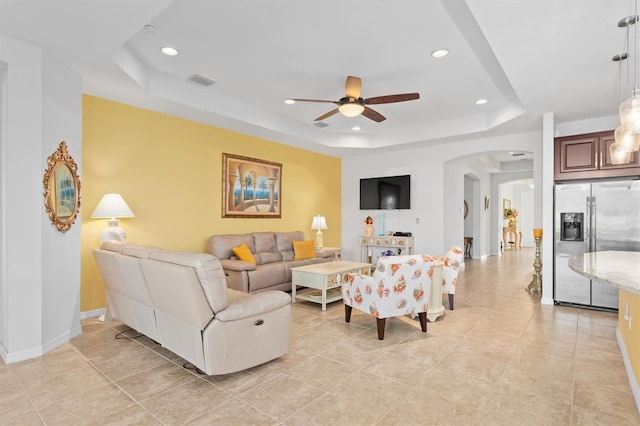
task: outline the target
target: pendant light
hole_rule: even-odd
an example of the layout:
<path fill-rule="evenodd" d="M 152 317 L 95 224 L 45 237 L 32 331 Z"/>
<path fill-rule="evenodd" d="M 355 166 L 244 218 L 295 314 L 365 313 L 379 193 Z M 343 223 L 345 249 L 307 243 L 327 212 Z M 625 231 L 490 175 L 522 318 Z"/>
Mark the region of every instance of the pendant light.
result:
<path fill-rule="evenodd" d="M 628 164 L 631 160 L 631 152 L 634 147 L 635 141 L 640 142 L 640 134 L 633 135 L 626 132 L 624 126 L 622 125 L 614 130 L 614 138 L 615 142 L 609 146 L 609 153 L 612 164 Z M 619 82 L 620 88 L 619 93 L 621 98 L 622 74 L 622 62 L 628 58 L 628 52 L 615 55 L 611 60 L 619 62 Z M 627 48 L 628 46 L 628 28 L 627 30 Z"/>
<path fill-rule="evenodd" d="M 631 153 L 640 149 L 640 91 L 638 88 L 638 80 L 637 76 L 638 66 L 638 52 L 637 25 L 634 28 L 634 80 L 635 86 L 631 93 L 631 97 L 621 103 L 619 109 L 621 124 L 614 132 L 615 143 L 610 146 L 610 157 L 613 164 L 628 164 L 631 160 Z M 626 28 L 626 48 L 628 52 L 629 46 L 629 26 L 634 24 L 638 21 L 637 6 L 638 1 L 635 0 L 635 4 L 634 15 L 625 17 L 618 22 L 618 27 L 622 27 Z M 628 53 L 613 56 L 613 60 L 620 62 L 620 87 L 622 83 L 621 61 L 625 60 L 629 57 Z M 627 81 L 629 74 L 627 65 Z"/>
<path fill-rule="evenodd" d="M 628 164 L 631 159 L 631 151 L 624 151 L 619 147 L 617 142 L 610 145 L 609 150 L 610 158 L 612 164 Z"/>
<path fill-rule="evenodd" d="M 637 53 L 638 49 L 637 42 L 637 26 L 634 26 L 634 88 L 631 92 L 631 97 L 627 99 L 620 105 L 619 110 L 621 122 L 627 133 L 632 134 L 636 134 L 640 133 L 640 91 L 638 88 L 638 62 Z M 637 0 L 635 2 L 634 15 L 625 17 L 618 22 L 618 27 L 625 27 L 627 31 L 627 46 L 629 35 L 629 26 L 634 25 L 637 21 Z"/>

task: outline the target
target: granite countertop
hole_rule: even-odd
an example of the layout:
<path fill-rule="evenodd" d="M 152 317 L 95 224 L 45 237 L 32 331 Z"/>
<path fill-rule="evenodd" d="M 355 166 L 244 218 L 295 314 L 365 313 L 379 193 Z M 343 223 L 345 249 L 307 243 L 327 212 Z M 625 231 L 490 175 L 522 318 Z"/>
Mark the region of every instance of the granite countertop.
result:
<path fill-rule="evenodd" d="M 630 293 L 640 295 L 640 252 L 618 251 L 603 251 L 601 252 L 595 252 L 585 253 L 572 258 L 568 262 L 569 268 L 579 274 L 603 284 L 611 286 Z"/>

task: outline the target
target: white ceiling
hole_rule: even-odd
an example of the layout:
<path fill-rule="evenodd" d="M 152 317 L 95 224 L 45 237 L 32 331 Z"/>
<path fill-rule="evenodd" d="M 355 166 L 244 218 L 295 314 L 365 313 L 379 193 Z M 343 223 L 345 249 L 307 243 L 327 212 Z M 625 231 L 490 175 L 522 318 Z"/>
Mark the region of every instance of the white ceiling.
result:
<path fill-rule="evenodd" d="M 617 27 L 617 21 L 633 11 L 632 1 L 592 0 L 269 0 L 122 0 L 100 1 L 62 0 L 0 0 L 0 35 L 38 45 L 74 69 L 82 78 L 86 93 L 345 158 L 371 148 L 395 149 L 404 144 L 434 144 L 457 138 L 540 130 L 541 113 L 553 112 L 558 123 L 614 115 L 620 98 L 620 68 L 610 57 L 624 50 L 625 30 Z M 337 114 L 325 120 L 326 128 L 315 127 L 313 120 L 336 106 L 328 103 L 283 104 L 288 97 L 337 100 L 343 96 L 346 76 L 361 77 L 363 98 L 419 91 L 420 100 L 372 106 L 388 119 L 378 124 L 363 117 L 347 118 Z M 216 82 L 207 88 L 187 80 L 194 73 Z M 177 57 L 165 57 L 159 49 L 167 44 L 181 51 Z M 431 51 L 445 47 L 451 53 L 443 59 L 431 58 Z M 500 161 L 520 160 L 503 152 Z M 486 97 L 488 104 L 477 106 L 474 101 Z M 155 32 L 144 29 L 147 24 L 155 27 Z"/>

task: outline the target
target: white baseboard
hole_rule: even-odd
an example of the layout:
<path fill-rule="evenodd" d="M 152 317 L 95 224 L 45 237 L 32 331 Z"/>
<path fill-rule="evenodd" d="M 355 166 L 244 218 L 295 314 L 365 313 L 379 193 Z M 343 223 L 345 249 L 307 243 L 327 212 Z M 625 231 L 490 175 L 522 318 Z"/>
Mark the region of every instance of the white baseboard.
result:
<path fill-rule="evenodd" d="M 43 354 L 48 352 L 69 341 L 73 338 L 78 336 L 83 332 L 80 326 L 68 331 L 44 344 L 42 348 Z"/>
<path fill-rule="evenodd" d="M 625 367 L 628 377 L 629 381 L 636 404 L 639 414 L 640 412 L 640 387 L 636 378 L 634 375 L 632 367 L 630 361 L 628 357 L 628 353 L 620 332 L 619 328 L 616 328 L 616 335 L 617 339 L 623 358 Z"/>
<path fill-rule="evenodd" d="M 106 308 L 100 308 L 102 309 L 98 309 L 89 311 L 85 311 L 80 313 L 80 320 L 88 319 L 91 318 L 98 317 L 101 315 L 105 314 L 106 310 Z"/>
<path fill-rule="evenodd" d="M 22 361 L 43 356 L 46 353 L 66 343 L 75 337 L 80 335 L 82 331 L 81 327 L 79 326 L 66 332 L 43 344 L 42 346 L 14 352 L 7 352 L 5 346 L 0 344 L 0 356 L 6 364 Z"/>
<path fill-rule="evenodd" d="M 3 345 L 0 348 L 0 354 L 5 364 L 8 364 L 25 360 L 34 358 L 39 357 L 43 355 L 42 347 L 37 347 L 15 352 L 7 352 Z"/>

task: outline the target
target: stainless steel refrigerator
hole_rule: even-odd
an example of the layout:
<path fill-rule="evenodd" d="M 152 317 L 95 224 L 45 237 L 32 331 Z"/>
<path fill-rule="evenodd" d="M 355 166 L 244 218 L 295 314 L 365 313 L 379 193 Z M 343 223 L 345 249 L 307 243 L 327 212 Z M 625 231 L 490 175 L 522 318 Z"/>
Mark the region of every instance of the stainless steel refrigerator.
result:
<path fill-rule="evenodd" d="M 617 250 L 628 251 L 640 251 L 640 180 L 611 180 L 586 183 L 555 183 L 554 242 L 554 300 L 556 304 L 568 304 L 586 307 L 618 309 L 618 289 L 587 279 L 568 268 L 568 260 L 577 255 L 587 252 Z"/>

